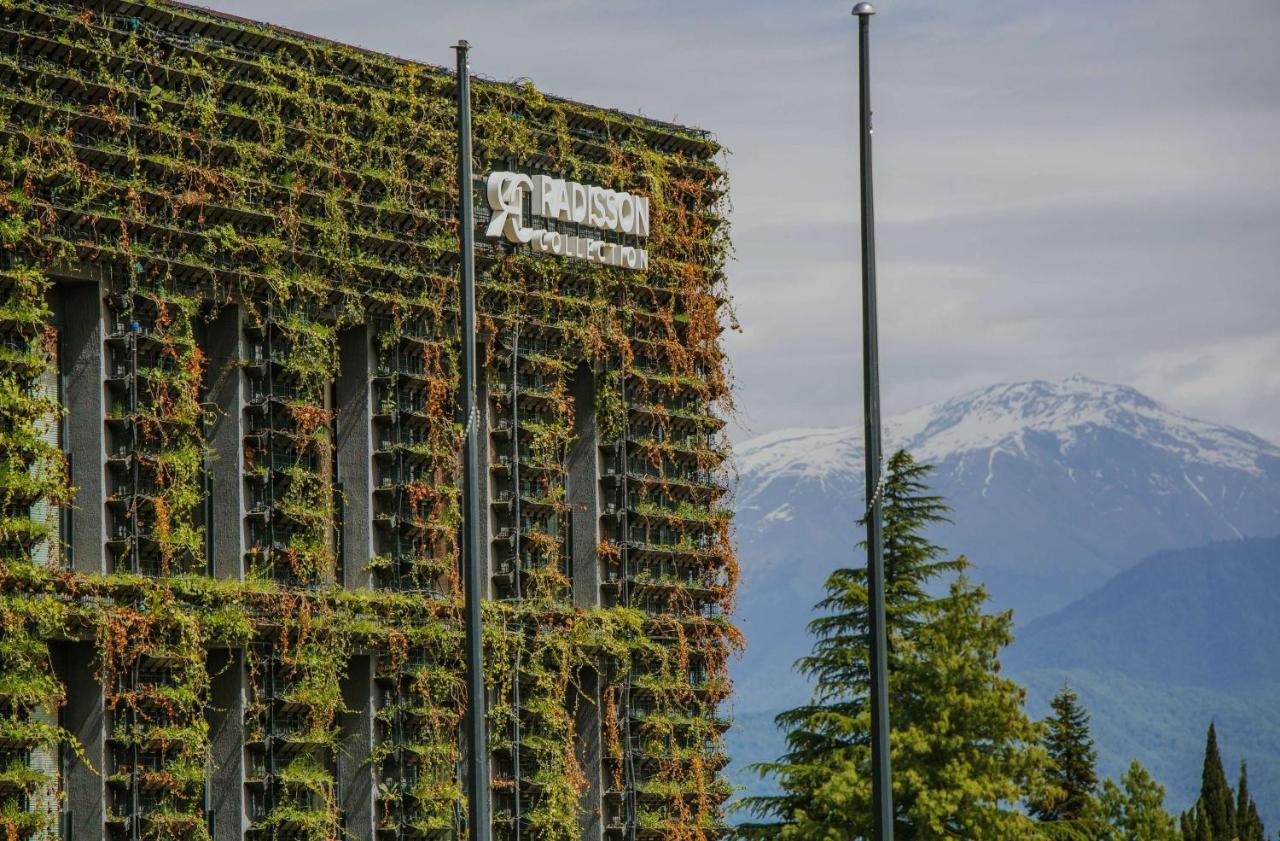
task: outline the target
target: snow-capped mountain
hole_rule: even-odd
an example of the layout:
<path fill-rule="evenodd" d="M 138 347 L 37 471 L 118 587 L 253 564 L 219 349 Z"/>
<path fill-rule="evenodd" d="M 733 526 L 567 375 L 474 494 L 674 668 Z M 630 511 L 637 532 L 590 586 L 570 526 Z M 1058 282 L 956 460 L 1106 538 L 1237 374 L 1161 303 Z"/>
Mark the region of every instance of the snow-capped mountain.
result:
<path fill-rule="evenodd" d="M 1280 448 L 1248 432 L 1187 417 L 1128 387 L 1108 384 L 1077 376 L 1055 384 L 1043 381 L 998 385 L 886 419 L 884 429 L 886 451 L 904 447 L 918 460 L 940 465 L 956 455 L 988 453 L 987 479 L 994 477 L 994 457 L 999 454 L 1029 458 L 1028 439 L 1044 435 L 1052 436 L 1058 447 L 1059 465 L 1070 474 L 1070 452 L 1091 446 L 1094 433 L 1105 429 L 1133 438 L 1190 464 L 1233 469 L 1257 476 L 1265 472 L 1265 463 L 1280 458 Z M 744 506 L 774 481 L 800 477 L 824 482 L 830 477 L 861 476 L 863 430 L 857 426 L 814 429 L 786 429 L 753 438 L 734 448 L 741 477 L 740 504 Z M 958 466 L 973 467 L 971 457 Z"/>
<path fill-rule="evenodd" d="M 1280 534 L 1280 448 L 1248 432 L 1187 417 L 1128 387 L 1075 377 L 1062 381 L 998 385 L 885 419 L 886 453 L 900 447 L 936 467 L 931 484 L 951 504 L 955 524 L 937 528 L 932 537 L 954 553 L 966 553 L 997 606 L 1012 608 L 1019 623 L 1058 609 L 1154 551 L 1202 545 L 1214 540 Z M 738 444 L 737 533 L 744 567 L 739 616 L 749 640 L 748 654 L 738 669 L 740 708 L 753 709 L 753 688 L 767 689 L 769 706 L 776 706 L 777 691 L 792 661 L 809 647 L 803 627 L 829 570 L 853 561 L 859 531 L 854 525 L 863 503 L 862 428 L 780 430 Z"/>

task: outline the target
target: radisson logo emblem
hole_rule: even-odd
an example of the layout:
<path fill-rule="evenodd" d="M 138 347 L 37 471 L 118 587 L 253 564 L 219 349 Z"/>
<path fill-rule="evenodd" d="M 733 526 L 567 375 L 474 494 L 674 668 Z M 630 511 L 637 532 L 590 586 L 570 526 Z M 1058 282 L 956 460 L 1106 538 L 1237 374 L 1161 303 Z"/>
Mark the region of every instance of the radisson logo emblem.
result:
<path fill-rule="evenodd" d="M 573 257 L 607 265 L 643 270 L 648 268 L 647 249 L 613 243 L 583 235 L 574 235 L 528 227 L 524 218 L 524 193 L 531 195 L 531 215 L 589 226 L 597 229 L 646 238 L 649 234 L 649 198 L 542 175 L 529 175 L 504 171 L 491 173 L 487 181 L 487 199 L 493 215 L 486 231 L 488 237 L 503 237 L 512 243 L 527 244 L 536 252 Z"/>

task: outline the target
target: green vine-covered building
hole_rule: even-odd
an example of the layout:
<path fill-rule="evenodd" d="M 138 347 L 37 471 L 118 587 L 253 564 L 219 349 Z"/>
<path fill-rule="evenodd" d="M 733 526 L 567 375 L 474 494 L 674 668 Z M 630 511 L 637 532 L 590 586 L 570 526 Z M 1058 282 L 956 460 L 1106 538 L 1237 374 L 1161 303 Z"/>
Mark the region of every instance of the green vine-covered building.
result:
<path fill-rule="evenodd" d="M 151 0 L 0 0 L 0 814 L 0 839 L 448 839 L 467 833 L 461 724 L 466 713 L 460 583 L 459 251 L 455 79 L 450 72 L 187 6 Z M 473 82 L 482 449 L 488 598 L 483 609 L 494 839 L 712 839 L 723 833 L 726 660 L 741 642 L 728 617 L 737 576 L 729 534 L 722 416 L 731 407 L 719 335 L 730 321 L 724 288 L 726 181 L 708 134 L 478 79 Z M 623 225 L 568 211 L 541 215 L 526 203 L 520 222 L 538 232 L 529 245 L 488 234 L 490 172 L 549 177 L 615 196 Z M 578 259 L 589 235 L 610 259 Z"/>

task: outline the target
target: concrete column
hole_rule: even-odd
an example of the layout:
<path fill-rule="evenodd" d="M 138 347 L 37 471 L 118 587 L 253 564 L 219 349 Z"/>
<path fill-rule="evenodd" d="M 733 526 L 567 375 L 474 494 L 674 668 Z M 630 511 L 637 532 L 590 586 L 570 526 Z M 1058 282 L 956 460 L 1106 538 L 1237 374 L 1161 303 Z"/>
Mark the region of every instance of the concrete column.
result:
<path fill-rule="evenodd" d="M 323 430 L 326 436 L 325 446 L 321 447 L 318 470 L 321 481 L 329 491 L 334 507 L 334 520 L 341 513 L 336 495 L 338 488 L 336 475 L 337 471 L 337 454 L 334 437 L 335 423 L 331 422 Z M 334 562 L 333 566 L 320 572 L 319 582 L 326 585 L 341 584 L 342 565 L 339 523 L 334 522 L 331 526 L 325 530 L 325 542 Z M 333 380 L 323 387 L 323 407 L 333 418 L 336 407 Z"/>
<path fill-rule="evenodd" d="M 477 352 L 479 358 L 475 401 L 479 413 L 477 420 L 480 433 L 477 437 L 480 468 L 479 507 L 481 512 L 480 523 L 480 542 L 486 561 L 482 583 L 484 598 L 494 598 L 495 592 L 493 580 L 503 556 L 495 552 L 492 538 L 496 532 L 494 507 L 491 502 L 494 497 L 493 484 L 496 476 L 490 468 L 499 453 L 494 450 L 490 432 L 496 420 L 495 411 L 510 413 L 509 404 L 496 410 L 488 388 L 486 372 L 490 364 L 482 340 Z M 516 474 L 509 472 L 503 481 Z M 462 540 L 460 531 L 458 544 L 461 548 Z M 512 487 L 513 494 L 517 491 Z"/>
<path fill-rule="evenodd" d="M 575 749 L 578 763 L 589 783 L 580 800 L 579 819 L 581 841 L 598 841 L 602 838 L 605 819 L 603 799 L 604 775 L 602 741 L 600 676 L 593 667 L 586 667 L 580 670 L 578 678 L 581 694 L 577 697 L 574 712 L 576 742 Z"/>
<path fill-rule="evenodd" d="M 592 371 L 584 364 L 575 374 L 571 387 L 571 395 L 574 401 L 574 437 L 568 451 L 566 464 L 567 500 L 570 508 L 572 541 L 568 548 L 572 556 L 573 600 L 576 607 L 590 608 L 600 606 L 601 565 L 598 556 L 600 511 L 598 496 L 599 474 L 599 445 L 595 409 L 595 386 Z"/>
<path fill-rule="evenodd" d="M 69 532 L 73 567 L 76 572 L 98 573 L 107 571 L 105 543 L 107 525 L 106 436 L 104 420 L 109 408 L 106 402 L 104 333 L 105 306 L 100 282 L 96 281 L 59 282 L 56 287 L 66 319 L 63 340 L 64 403 L 67 409 L 66 427 L 71 483 L 76 489 Z"/>
<path fill-rule="evenodd" d="M 31 515 L 34 520 L 46 522 L 55 529 L 53 537 L 33 546 L 32 560 L 38 565 L 61 569 L 69 565 L 70 559 L 65 553 L 70 540 L 70 508 L 51 506 L 47 500 L 38 500 L 31 506 Z M 64 405 L 65 397 L 62 386 L 64 368 L 63 355 L 63 339 L 65 331 L 65 310 L 61 296 L 57 294 L 56 287 L 45 296 L 51 311 L 50 325 L 58 332 L 53 356 L 56 364 L 52 370 L 36 378 L 33 384 L 37 393 L 55 399 L 60 405 Z M 44 438 L 65 453 L 66 445 L 63 417 L 49 418 L 37 426 Z"/>
<path fill-rule="evenodd" d="M 343 585 L 350 589 L 370 589 L 373 585 L 369 565 L 374 554 L 372 515 L 373 468 L 372 391 L 371 379 L 375 363 L 370 326 L 365 323 L 344 331 L 339 337 L 339 372 L 335 383 L 337 483 L 341 487 L 345 501 L 342 537 Z"/>
<path fill-rule="evenodd" d="M 207 665 L 211 679 L 210 705 L 206 711 L 210 732 L 211 760 L 209 809 L 213 817 L 214 841 L 242 841 L 249 824 L 245 801 L 245 714 L 247 677 L 244 652 L 238 648 L 209 651 Z"/>
<path fill-rule="evenodd" d="M 376 780 L 378 769 L 371 767 L 368 760 L 374 746 L 375 726 L 375 693 L 373 656 L 358 655 L 351 658 L 346 676 L 342 683 L 343 702 L 348 711 L 340 717 L 343 739 L 339 761 L 339 789 L 341 797 L 340 806 L 344 812 L 346 836 L 354 841 L 373 841 L 376 837 Z"/>
<path fill-rule="evenodd" d="M 598 555 L 600 535 L 599 472 L 599 439 L 595 409 L 595 378 L 591 369 L 583 364 L 575 373 L 571 386 L 571 395 L 574 401 L 574 436 L 567 455 L 567 498 L 570 508 L 571 524 L 572 588 L 574 605 L 583 608 L 600 607 L 602 570 Z M 582 693 L 575 699 L 574 715 L 577 759 L 588 782 L 579 810 L 580 838 L 586 841 L 603 838 L 604 817 L 603 808 L 604 775 L 602 742 L 600 674 L 592 666 L 579 671 L 578 683 Z"/>
<path fill-rule="evenodd" d="M 213 454 L 211 489 L 212 493 L 211 544 L 213 576 L 220 579 L 242 580 L 244 575 L 245 539 L 245 488 L 243 464 L 243 451 L 245 394 L 244 375 L 240 362 L 246 353 L 239 306 L 230 305 L 207 327 L 206 350 L 208 357 L 206 380 L 208 400 L 218 407 L 208 442 Z"/>
<path fill-rule="evenodd" d="M 96 657 L 93 644 L 86 642 L 51 643 L 51 659 L 57 675 L 66 688 L 67 701 L 61 712 L 63 727 L 82 745 L 83 757 L 72 751 L 66 766 L 65 788 L 67 800 L 64 810 L 70 813 L 73 836 L 78 839 L 104 838 L 106 834 L 107 795 L 104 777 L 109 774 L 104 691 L 98 680 Z"/>

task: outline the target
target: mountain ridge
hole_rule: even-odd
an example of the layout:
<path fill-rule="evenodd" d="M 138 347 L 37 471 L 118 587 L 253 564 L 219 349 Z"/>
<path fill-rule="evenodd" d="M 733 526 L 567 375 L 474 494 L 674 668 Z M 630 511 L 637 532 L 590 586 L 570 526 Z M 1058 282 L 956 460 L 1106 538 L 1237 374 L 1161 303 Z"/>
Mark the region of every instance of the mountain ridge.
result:
<path fill-rule="evenodd" d="M 1127 428 L 1132 433 L 1159 431 L 1151 422 L 1163 425 L 1165 430 L 1184 433 L 1158 440 L 1166 450 L 1188 452 L 1192 449 L 1208 463 L 1234 467 L 1254 473 L 1260 472 L 1257 453 L 1280 459 L 1280 447 L 1254 434 L 1229 425 L 1205 422 L 1182 414 L 1128 386 L 1110 384 L 1077 375 L 1056 383 L 1044 380 L 996 384 L 891 416 L 884 421 L 885 451 L 906 448 L 920 461 L 930 461 L 958 453 L 994 446 L 1029 432 L 1061 432 L 1094 425 Z M 740 475 L 756 475 L 772 471 L 817 477 L 851 469 L 861 476 L 862 432 L 861 426 L 790 427 L 759 435 L 735 445 L 735 459 Z M 1136 429 L 1133 420 L 1147 421 L 1147 429 Z M 1097 423 L 1109 419 L 1113 424 Z"/>
<path fill-rule="evenodd" d="M 934 464 L 930 487 L 951 505 L 954 524 L 934 527 L 928 536 L 954 554 L 965 554 L 973 565 L 973 576 L 989 588 L 995 608 L 1012 608 L 1020 625 L 1063 607 L 1152 553 L 1230 539 L 1280 533 L 1280 447 L 1246 431 L 1193 418 L 1129 388 L 1077 376 L 1056 382 L 1042 380 L 990 386 L 886 419 L 886 450 L 904 446 L 919 460 Z M 802 700 L 803 682 L 779 679 L 808 648 L 803 627 L 831 569 L 861 562 L 852 549 L 862 536 L 855 524 L 863 504 L 861 430 L 849 427 L 777 430 L 737 445 L 736 527 L 742 564 L 738 617 L 749 640 L 747 656 L 735 670 L 744 689 L 743 710 L 758 709 L 753 693 L 785 693 L 789 700 Z"/>
<path fill-rule="evenodd" d="M 1003 661 L 1011 671 L 1029 668 L 1116 670 L 1134 678 L 1219 689 L 1262 683 L 1280 683 L 1280 625 L 1273 614 L 1280 609 L 1280 536 L 1216 542 L 1200 547 L 1158 552 L 1110 579 L 1104 585 L 1058 611 L 1025 624 Z"/>
<path fill-rule="evenodd" d="M 988 579 L 998 604 L 1021 609 L 1024 619 L 1055 609 L 1126 566 L 1160 549 L 1197 545 L 1213 540 L 1270 534 L 1280 519 L 1280 447 L 1244 430 L 1191 418 L 1130 388 L 1076 376 L 1056 383 L 1040 380 L 991 386 L 891 417 L 885 421 L 886 452 L 902 447 L 936 468 L 931 482 L 955 506 L 958 528 L 939 542 L 1000 574 Z M 786 558 L 792 547 L 772 545 L 780 527 L 803 525 L 810 535 L 824 529 L 842 539 L 824 550 L 847 558 L 863 493 L 861 430 L 853 427 L 789 428 L 756 437 L 735 446 L 737 530 L 746 560 L 768 568 Z M 983 536 L 1001 533 L 1003 516 L 1022 531 L 1014 542 L 1029 547 L 1027 557 L 1011 560 L 989 552 Z M 1068 565 L 1081 574 L 1059 597 L 1026 600 L 1019 591 L 1035 586 L 1055 586 L 1056 570 Z M 1074 546 L 1071 552 L 1044 552 L 1039 536 Z M 1058 518 L 1052 508 L 1065 501 L 1071 509 Z M 1098 533 L 1090 535 L 1079 523 L 1094 523 Z"/>

